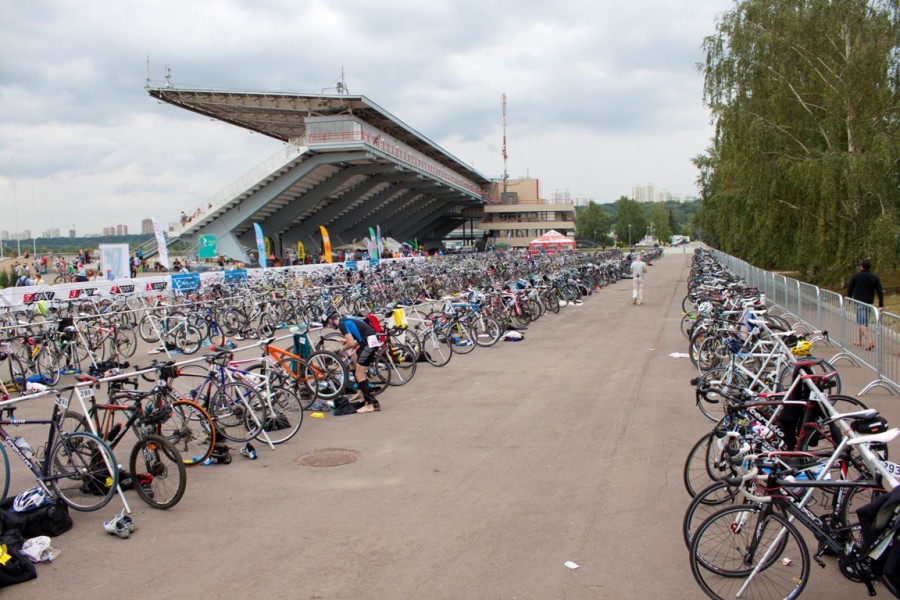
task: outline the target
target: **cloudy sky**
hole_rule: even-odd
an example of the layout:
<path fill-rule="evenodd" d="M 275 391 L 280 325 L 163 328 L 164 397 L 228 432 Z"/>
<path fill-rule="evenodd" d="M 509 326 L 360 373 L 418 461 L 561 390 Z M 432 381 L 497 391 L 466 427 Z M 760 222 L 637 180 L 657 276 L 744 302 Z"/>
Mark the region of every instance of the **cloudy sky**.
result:
<path fill-rule="evenodd" d="M 716 17 L 731 7 L 730 0 L 630 0 L 558 0 L 554 2 L 527 0 L 173 0 L 98 2 L 0 0 L 0 230 L 77 229 L 80 235 L 121 223 L 138 231 L 140 219 L 154 214 L 162 222 L 174 220 L 182 209 L 194 207 L 278 150 L 280 142 L 158 102 L 146 94 L 148 56 L 151 87 L 163 85 L 167 65 L 173 86 L 314 93 L 334 86 L 343 70 L 350 93 L 364 95 L 487 176 L 501 176 L 501 93 L 508 97 L 508 169 L 511 177 L 536 176 L 545 198 L 558 189 L 606 203 L 630 193 L 632 184 L 651 182 L 674 193 L 694 194 L 697 173 L 689 160 L 706 148 L 712 132 L 695 64 L 702 60 L 701 39 L 714 31 Z"/>

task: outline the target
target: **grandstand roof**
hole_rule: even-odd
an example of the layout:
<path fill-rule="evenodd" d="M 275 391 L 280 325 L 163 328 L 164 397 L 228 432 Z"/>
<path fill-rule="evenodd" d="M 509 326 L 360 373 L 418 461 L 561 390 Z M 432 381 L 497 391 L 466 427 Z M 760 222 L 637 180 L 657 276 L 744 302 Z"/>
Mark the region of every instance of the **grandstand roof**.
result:
<path fill-rule="evenodd" d="M 165 87 L 147 88 L 148 93 L 161 101 L 286 142 L 306 136 L 304 116 L 350 115 L 373 126 L 404 143 L 442 165 L 459 173 L 479 185 L 490 185 L 490 179 L 456 158 L 373 102 L 361 95 L 336 95 L 259 92 Z"/>

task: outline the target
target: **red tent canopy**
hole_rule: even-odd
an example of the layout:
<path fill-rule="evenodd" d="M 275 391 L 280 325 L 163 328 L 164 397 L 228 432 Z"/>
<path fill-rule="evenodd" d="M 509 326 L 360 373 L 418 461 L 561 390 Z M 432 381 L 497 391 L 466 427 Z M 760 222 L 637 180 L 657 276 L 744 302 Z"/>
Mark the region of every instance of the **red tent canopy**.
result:
<path fill-rule="evenodd" d="M 574 250 L 576 246 L 575 241 L 554 230 L 551 230 L 530 242 L 528 249 L 530 254 L 553 253 L 566 249 Z"/>

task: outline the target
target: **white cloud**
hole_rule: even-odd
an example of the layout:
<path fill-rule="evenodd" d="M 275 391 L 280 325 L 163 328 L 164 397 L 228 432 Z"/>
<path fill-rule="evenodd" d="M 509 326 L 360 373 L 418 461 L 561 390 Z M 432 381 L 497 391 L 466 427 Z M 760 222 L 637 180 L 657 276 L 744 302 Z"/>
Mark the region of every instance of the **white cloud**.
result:
<path fill-rule="evenodd" d="M 0 207 L 4 230 L 15 198 L 19 202 L 19 228 L 75 227 L 85 233 L 122 222 L 136 229 L 142 217 L 152 213 L 164 221 L 173 220 L 181 209 L 195 206 L 280 148 L 278 142 L 156 102 L 143 90 L 149 54 L 152 80 L 160 83 L 166 63 L 171 67 L 174 85 L 278 91 L 317 91 L 333 85 L 345 68 L 351 93 L 363 94 L 489 177 L 501 174 L 500 94 L 508 93 L 510 174 L 540 177 L 544 194 L 563 188 L 607 202 L 629 192 L 632 184 L 649 181 L 678 193 L 693 193 L 696 174 L 689 159 L 704 149 L 711 131 L 701 100 L 701 79 L 695 68 L 703 36 L 713 32 L 715 14 L 731 7 L 728 1 L 688 0 L 673 4 L 639 0 L 629 3 L 566 0 L 550 3 L 533 0 L 471 1 L 349 0 L 344 2 L 273 0 L 159 0 L 155 2 L 75 3 L 58 0 L 6 4 L 0 32 Z"/>

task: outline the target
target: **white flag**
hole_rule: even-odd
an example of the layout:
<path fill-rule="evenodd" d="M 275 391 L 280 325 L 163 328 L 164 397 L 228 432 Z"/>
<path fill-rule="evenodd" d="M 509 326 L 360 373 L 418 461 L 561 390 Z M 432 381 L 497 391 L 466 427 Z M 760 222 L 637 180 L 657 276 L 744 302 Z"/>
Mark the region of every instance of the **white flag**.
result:
<path fill-rule="evenodd" d="M 153 227 L 158 246 L 159 263 L 168 270 L 169 267 L 169 262 L 167 248 L 163 231 L 155 217 L 151 217 Z"/>

